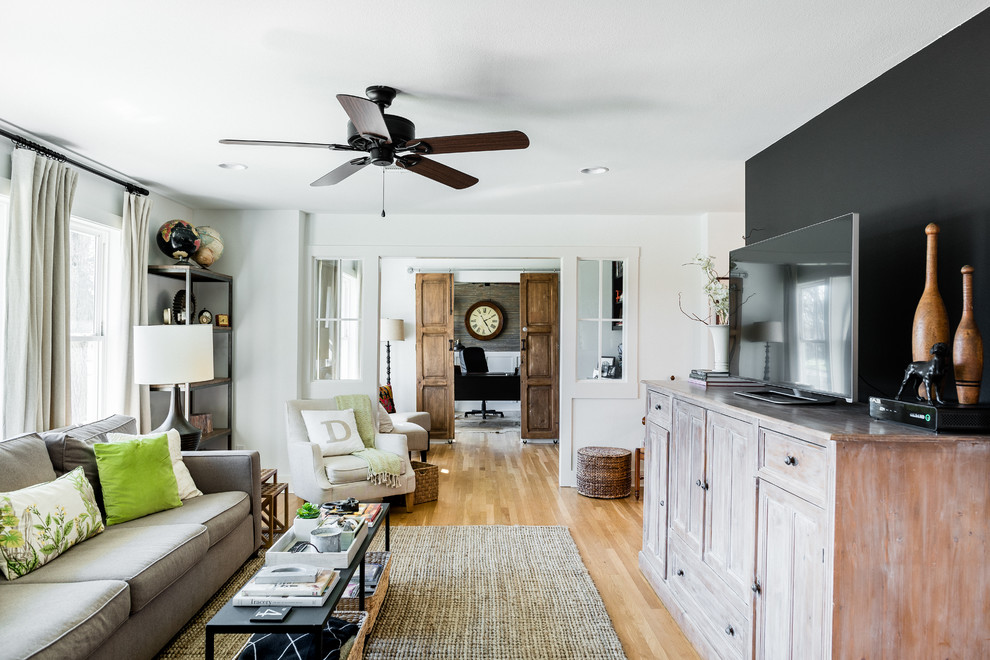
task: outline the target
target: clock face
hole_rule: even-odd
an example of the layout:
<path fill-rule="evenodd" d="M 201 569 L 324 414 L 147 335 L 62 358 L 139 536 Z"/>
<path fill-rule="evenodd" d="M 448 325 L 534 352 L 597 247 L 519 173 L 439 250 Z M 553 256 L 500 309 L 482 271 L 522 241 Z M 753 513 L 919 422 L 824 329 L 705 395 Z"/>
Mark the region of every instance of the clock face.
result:
<path fill-rule="evenodd" d="M 481 340 L 491 340 L 500 334 L 504 325 L 504 319 L 502 311 L 495 302 L 488 301 L 480 301 L 471 306 L 465 316 L 465 324 L 468 331 L 474 338 Z"/>

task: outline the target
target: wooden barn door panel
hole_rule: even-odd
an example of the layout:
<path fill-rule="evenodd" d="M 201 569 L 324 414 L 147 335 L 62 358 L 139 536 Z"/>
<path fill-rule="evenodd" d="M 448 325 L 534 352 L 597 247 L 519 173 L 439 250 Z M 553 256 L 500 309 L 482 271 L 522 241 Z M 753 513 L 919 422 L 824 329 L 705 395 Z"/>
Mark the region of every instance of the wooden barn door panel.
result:
<path fill-rule="evenodd" d="M 454 435 L 454 382 L 452 349 L 453 337 L 453 275 L 449 273 L 421 273 L 416 275 L 416 352 L 417 374 L 417 410 L 429 412 L 432 420 L 431 439 L 452 439 Z"/>
<path fill-rule="evenodd" d="M 559 434 L 558 392 L 559 388 L 559 328 L 558 277 L 557 273 L 525 273 L 520 276 L 521 373 L 521 438 L 526 439 L 557 439 Z"/>

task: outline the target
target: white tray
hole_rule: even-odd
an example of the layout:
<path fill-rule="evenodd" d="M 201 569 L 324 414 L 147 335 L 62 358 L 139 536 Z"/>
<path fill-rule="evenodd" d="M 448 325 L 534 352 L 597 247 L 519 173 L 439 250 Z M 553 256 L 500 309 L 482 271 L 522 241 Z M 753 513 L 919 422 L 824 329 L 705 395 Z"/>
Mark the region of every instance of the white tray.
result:
<path fill-rule="evenodd" d="M 365 522 L 357 531 L 353 541 L 347 551 L 319 553 L 315 552 L 304 552 L 292 553 L 287 550 L 297 541 L 291 529 L 275 542 L 265 555 L 265 565 L 283 565 L 287 564 L 310 565 L 326 568 L 343 569 L 350 565 L 357 553 L 358 548 L 367 535 L 368 526 Z"/>

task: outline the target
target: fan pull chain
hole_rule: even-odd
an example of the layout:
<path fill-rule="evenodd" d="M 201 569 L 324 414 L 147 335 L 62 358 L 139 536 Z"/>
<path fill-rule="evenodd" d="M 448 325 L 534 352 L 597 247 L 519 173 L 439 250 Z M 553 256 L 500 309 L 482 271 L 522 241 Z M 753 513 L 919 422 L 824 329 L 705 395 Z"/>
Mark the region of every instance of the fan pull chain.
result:
<path fill-rule="evenodd" d="M 385 208 L 385 168 L 382 168 L 382 208 L 381 217 L 384 218 L 386 217 Z"/>

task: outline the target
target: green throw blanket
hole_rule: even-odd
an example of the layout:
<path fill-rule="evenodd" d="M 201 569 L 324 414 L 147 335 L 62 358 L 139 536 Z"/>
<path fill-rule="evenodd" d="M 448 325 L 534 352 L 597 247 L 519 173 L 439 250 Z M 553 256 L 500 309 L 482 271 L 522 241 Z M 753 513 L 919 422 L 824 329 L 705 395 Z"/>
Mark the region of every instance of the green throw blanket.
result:
<path fill-rule="evenodd" d="M 339 395 L 334 398 L 340 410 L 353 409 L 360 436 L 366 448 L 351 454 L 367 462 L 369 467 L 369 480 L 376 485 L 382 485 L 394 488 L 398 487 L 402 466 L 402 460 L 400 456 L 379 450 L 375 446 L 376 425 L 375 416 L 370 397 L 366 395 Z"/>

